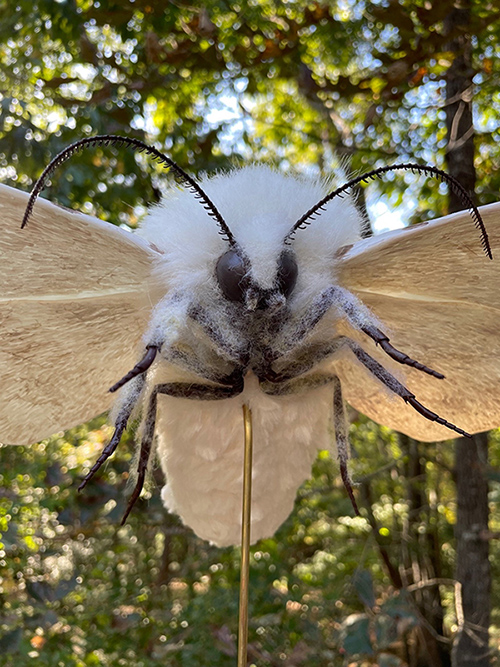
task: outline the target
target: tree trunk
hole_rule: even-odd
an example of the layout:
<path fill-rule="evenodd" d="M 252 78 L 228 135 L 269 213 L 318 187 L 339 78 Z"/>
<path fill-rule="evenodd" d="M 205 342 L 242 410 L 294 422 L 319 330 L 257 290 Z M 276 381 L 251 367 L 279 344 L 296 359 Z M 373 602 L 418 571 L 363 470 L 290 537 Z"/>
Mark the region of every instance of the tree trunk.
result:
<path fill-rule="evenodd" d="M 456 607 L 458 630 L 453 646 L 452 657 L 452 667 L 487 667 L 489 663 L 488 641 L 489 637 L 491 575 L 488 557 L 489 543 L 484 537 L 488 530 L 488 486 L 485 474 L 488 457 L 488 434 L 478 434 L 472 439 L 461 438 L 456 441 L 455 454 L 455 467 L 457 498 L 457 514 L 456 535 L 457 551 L 456 574 L 459 591 L 456 597 Z M 467 31 L 470 21 L 470 0 L 456 3 L 445 21 L 445 28 L 451 39 L 448 49 L 454 53 L 454 59 L 448 71 L 446 90 L 446 112 L 448 143 L 446 158 L 449 172 L 473 195 L 476 178 L 474 164 L 474 133 L 472 119 L 472 108 L 473 72 L 471 54 L 471 41 Z M 450 192 L 449 212 L 460 210 L 464 206 L 454 193 Z"/>
<path fill-rule="evenodd" d="M 408 515 L 404 526 L 403 553 L 403 560 L 406 576 L 405 585 L 425 583 L 441 577 L 441 563 L 439 550 L 435 548 L 432 524 L 429 515 L 429 510 L 426 492 L 426 479 L 425 466 L 422 462 L 423 457 L 420 443 L 400 433 L 399 438 L 401 448 L 405 455 L 406 498 L 408 505 Z M 449 667 L 451 663 L 449 645 L 437 639 L 444 636 L 444 615 L 439 586 L 427 585 L 414 593 L 414 600 L 427 625 L 421 627 L 415 663 L 420 667 Z"/>
<path fill-rule="evenodd" d="M 471 53 L 470 36 L 463 33 L 458 37 L 454 38 L 448 48 L 456 54 L 447 74 L 446 89 L 446 119 L 448 143 L 446 154 L 448 172 L 457 179 L 470 194 L 474 196 L 476 177 L 474 163 L 474 132 L 472 114 L 473 71 L 471 61 Z M 470 12 L 466 9 L 455 9 L 448 15 L 447 26 L 450 32 L 454 32 L 461 26 L 467 27 L 467 23 L 470 17 Z M 449 192 L 449 212 L 454 212 L 463 209 L 463 202 L 454 191 Z"/>
<path fill-rule="evenodd" d="M 484 433 L 474 436 L 473 441 L 462 437 L 456 441 L 456 463 L 455 467 L 457 496 L 457 516 L 456 533 L 457 549 L 456 578 L 460 589 L 456 599 L 456 610 L 459 629 L 455 638 L 452 656 L 453 667 L 486 667 L 490 664 L 488 647 L 489 637 L 491 574 L 488 556 L 489 549 L 488 532 L 488 506 L 487 502 L 488 484 L 485 474 L 488 457 L 488 434 Z"/>

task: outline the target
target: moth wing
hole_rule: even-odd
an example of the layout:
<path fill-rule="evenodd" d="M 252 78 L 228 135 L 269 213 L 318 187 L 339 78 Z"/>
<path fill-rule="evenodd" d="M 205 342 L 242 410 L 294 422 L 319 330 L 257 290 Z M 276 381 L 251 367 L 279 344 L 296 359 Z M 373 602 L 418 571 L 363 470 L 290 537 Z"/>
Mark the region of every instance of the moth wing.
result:
<path fill-rule="evenodd" d="M 0 442 L 8 444 L 28 444 L 83 422 L 108 409 L 112 398 L 107 389 L 137 362 L 138 345 L 151 311 L 151 265 L 156 253 L 141 239 L 115 226 L 41 200 L 36 203 L 33 216 L 25 229 L 19 228 L 29 195 L 0 184 L 0 365 L 1 371 Z"/>
<path fill-rule="evenodd" d="M 483 254 L 478 233 L 468 212 L 459 212 L 433 221 L 363 240 L 350 248 L 340 261 L 339 282 L 359 297 L 380 320 L 393 345 L 413 358 L 446 375 L 442 381 L 409 367 L 396 364 L 362 334 L 357 336 L 364 348 L 386 367 L 391 368 L 425 406 L 468 432 L 474 433 L 500 426 L 500 202 L 480 208 L 495 259 L 491 260 Z M 423 441 L 444 440 L 454 436 L 451 431 L 423 418 L 397 397 L 381 394 L 380 383 L 357 362 L 344 358 L 339 363 L 338 371 L 343 381 L 346 397 L 352 406 L 376 421 Z"/>

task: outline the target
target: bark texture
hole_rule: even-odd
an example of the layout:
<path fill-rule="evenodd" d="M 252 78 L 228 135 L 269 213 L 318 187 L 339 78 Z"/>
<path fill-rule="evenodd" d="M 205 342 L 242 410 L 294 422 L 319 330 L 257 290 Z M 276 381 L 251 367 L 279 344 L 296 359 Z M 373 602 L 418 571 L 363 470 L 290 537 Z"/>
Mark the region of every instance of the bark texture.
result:
<path fill-rule="evenodd" d="M 474 74 L 471 62 L 471 49 L 470 36 L 465 32 L 470 18 L 470 12 L 467 7 L 453 9 L 447 17 L 446 26 L 449 35 L 456 35 L 447 46 L 454 54 L 454 59 L 448 71 L 446 86 L 446 118 L 448 142 L 446 154 L 448 172 L 457 179 L 473 197 L 476 179 L 474 164 L 474 133 L 472 111 L 473 83 L 472 79 Z M 449 213 L 464 209 L 463 202 L 452 190 L 449 196 Z"/>
<path fill-rule="evenodd" d="M 406 500 L 408 504 L 408 516 L 404 526 L 403 543 L 403 560 L 406 576 L 405 585 L 417 584 L 426 584 L 414 592 L 414 600 L 424 620 L 418 638 L 416 655 L 410 662 L 410 667 L 450 667 L 451 663 L 449 645 L 440 639 L 445 636 L 444 623 L 444 612 L 438 583 L 428 586 L 429 582 L 440 580 L 441 575 L 441 559 L 434 527 L 437 522 L 431 517 L 436 511 L 436 507 L 430 504 L 426 492 L 426 480 L 424 451 L 425 446 L 400 433 L 399 439 L 401 448 L 405 455 Z"/>
<path fill-rule="evenodd" d="M 458 629 L 453 646 L 452 657 L 453 667 L 486 667 L 490 664 L 488 646 L 489 635 L 491 578 L 489 559 L 488 526 L 488 485 L 485 474 L 488 457 L 488 436 L 484 433 L 474 436 L 473 440 L 461 438 L 456 441 L 455 456 L 455 467 L 457 498 L 457 513 L 456 536 L 457 551 L 456 572 L 457 588 L 456 607 Z M 448 71 L 446 90 L 446 109 L 448 140 L 447 157 L 448 172 L 457 179 L 470 193 L 474 192 L 476 177 L 474 165 L 474 134 L 472 114 L 473 74 L 470 36 L 467 32 L 470 21 L 470 0 L 456 3 L 446 19 L 445 28 L 450 37 L 449 50 L 454 53 L 454 59 Z M 454 193 L 450 193 L 449 212 L 461 210 L 464 206 Z"/>
<path fill-rule="evenodd" d="M 488 485 L 485 473 L 488 456 L 488 433 L 475 435 L 472 441 L 462 438 L 456 441 L 456 461 L 457 517 L 456 531 L 457 551 L 456 577 L 460 594 L 456 596 L 456 610 L 459 629 L 455 638 L 452 656 L 453 667 L 486 667 L 490 664 L 488 644 L 489 638 L 491 575 L 488 557 L 489 548 L 488 533 L 488 505 L 487 501 Z"/>

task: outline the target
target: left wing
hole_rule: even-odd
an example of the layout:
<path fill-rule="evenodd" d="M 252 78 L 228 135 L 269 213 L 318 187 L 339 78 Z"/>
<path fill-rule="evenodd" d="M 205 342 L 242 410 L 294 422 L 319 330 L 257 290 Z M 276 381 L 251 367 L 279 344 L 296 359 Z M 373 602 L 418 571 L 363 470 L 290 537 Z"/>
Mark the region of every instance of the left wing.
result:
<path fill-rule="evenodd" d="M 468 212 L 464 211 L 433 221 L 363 240 L 351 247 L 340 260 L 339 283 L 359 297 L 382 322 L 392 344 L 413 358 L 445 374 L 445 380 L 439 380 L 408 367 L 396 365 L 364 335 L 358 339 L 366 350 L 385 366 L 391 368 L 426 407 L 465 430 L 474 433 L 500 426 L 500 202 L 479 208 L 488 233 L 494 258 L 490 260 L 483 254 L 478 233 Z M 443 440 L 454 437 L 451 431 L 424 419 L 400 399 L 381 393 L 380 384 L 360 364 L 349 359 L 341 359 L 338 366 L 347 400 L 357 409 L 376 421 L 423 441 Z"/>
<path fill-rule="evenodd" d="M 137 362 L 139 341 L 149 318 L 152 303 L 150 273 L 156 252 L 143 240 L 115 226 L 41 200 L 37 200 L 32 218 L 25 229 L 19 228 L 29 195 L 0 184 L 0 442 L 8 444 L 28 444 L 81 423 L 109 409 L 112 398 L 107 389 Z"/>

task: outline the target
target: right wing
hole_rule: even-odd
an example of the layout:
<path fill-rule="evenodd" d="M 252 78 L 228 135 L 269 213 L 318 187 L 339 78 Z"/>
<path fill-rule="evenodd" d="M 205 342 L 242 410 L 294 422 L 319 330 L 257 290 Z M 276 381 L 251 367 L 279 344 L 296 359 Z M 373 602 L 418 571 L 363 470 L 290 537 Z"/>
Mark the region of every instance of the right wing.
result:
<path fill-rule="evenodd" d="M 25 193 L 0 184 L 0 442 L 7 444 L 29 444 L 84 422 L 108 409 L 113 399 L 107 389 L 136 364 L 140 340 L 149 319 L 154 300 L 151 267 L 157 253 L 142 239 L 113 225 L 41 200 L 37 201 L 30 221 L 25 229 L 19 228 L 29 195 Z"/>
<path fill-rule="evenodd" d="M 433 221 L 365 239 L 352 246 L 340 260 L 339 282 L 361 299 L 380 320 L 393 345 L 413 358 L 445 374 L 445 379 L 439 380 L 412 368 L 395 364 L 366 337 L 358 337 L 364 348 L 383 365 L 393 370 L 426 407 L 471 433 L 500 427 L 500 202 L 479 208 L 489 236 L 494 259 L 488 259 L 481 249 L 478 233 L 472 222 L 468 211 L 461 211 Z M 410 406 L 382 391 L 380 384 L 364 367 L 341 360 L 339 370 L 347 400 L 357 409 L 376 421 L 422 441 L 444 440 L 454 437 L 452 431 L 424 419 Z"/>

